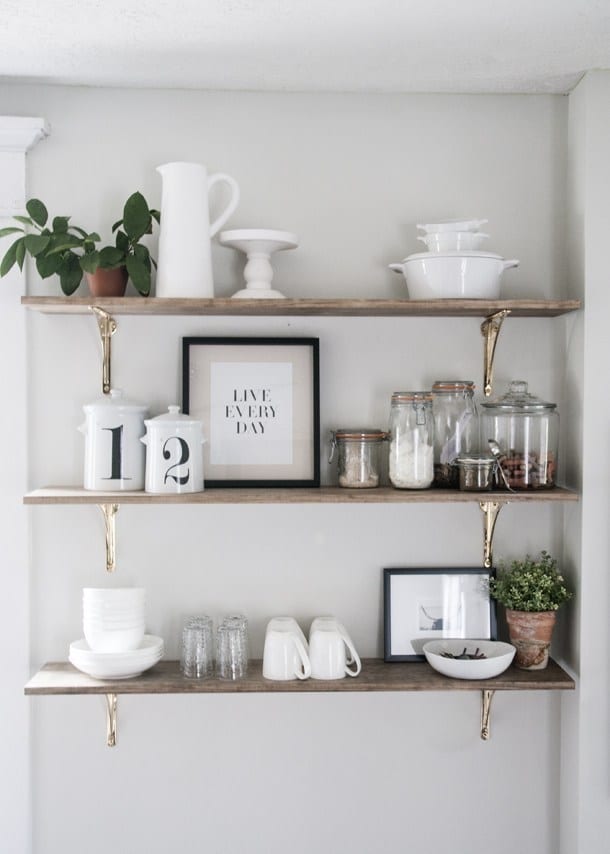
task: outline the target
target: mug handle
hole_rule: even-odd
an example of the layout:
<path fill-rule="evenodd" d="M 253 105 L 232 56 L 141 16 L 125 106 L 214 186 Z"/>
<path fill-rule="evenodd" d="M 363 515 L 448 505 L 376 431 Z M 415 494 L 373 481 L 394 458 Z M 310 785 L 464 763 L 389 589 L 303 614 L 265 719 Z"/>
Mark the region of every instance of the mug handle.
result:
<path fill-rule="evenodd" d="M 361 660 L 350 637 L 344 627 L 341 623 L 337 623 L 337 628 L 348 650 L 349 654 L 346 664 L 345 670 L 348 676 L 356 677 L 361 671 Z M 356 665 L 354 671 L 348 666 L 352 664 Z"/>
<path fill-rule="evenodd" d="M 224 182 L 228 184 L 231 189 L 232 195 L 230 201 L 225 209 L 210 226 L 210 237 L 213 237 L 225 223 L 234 211 L 239 203 L 240 195 L 239 187 L 236 181 L 230 176 L 224 173 L 216 173 L 208 177 L 207 186 L 208 195 L 211 188 L 215 183 Z"/>
<path fill-rule="evenodd" d="M 310 660 L 304 645 L 300 637 L 296 633 L 292 633 L 292 637 L 301 660 L 302 666 L 303 669 L 295 672 L 296 678 L 303 680 L 309 678 L 311 675 L 311 665 Z"/>

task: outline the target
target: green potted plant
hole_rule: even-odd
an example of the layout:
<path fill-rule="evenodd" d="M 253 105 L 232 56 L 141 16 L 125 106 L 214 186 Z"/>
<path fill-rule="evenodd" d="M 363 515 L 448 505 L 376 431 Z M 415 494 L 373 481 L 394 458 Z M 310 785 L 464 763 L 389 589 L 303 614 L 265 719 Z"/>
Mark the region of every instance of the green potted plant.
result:
<path fill-rule="evenodd" d="M 514 560 L 509 564 L 500 563 L 498 574 L 490 579 L 489 585 L 490 595 L 505 607 L 510 640 L 516 648 L 515 665 L 523 669 L 532 670 L 544 669 L 547 665 L 550 645 L 558 608 L 572 597 L 558 568 L 556 560 L 543 550 L 537 559 L 527 556 L 522 560 Z"/>
<path fill-rule="evenodd" d="M 26 255 L 30 255 L 34 260 L 39 274 L 43 279 L 58 274 L 62 291 L 68 296 L 74 293 L 86 275 L 93 296 L 122 296 L 129 277 L 140 295 L 147 296 L 150 292 L 152 267 L 155 263 L 147 247 L 140 242 L 144 235 L 152 233 L 153 220 L 160 221 L 159 211 L 149 208 L 143 195 L 137 191 L 127 199 L 123 211 L 123 217 L 112 226 L 116 244 L 98 248 L 101 239 L 98 233 L 87 231 L 70 223 L 70 217 L 55 216 L 49 224 L 49 215 L 46 207 L 39 199 L 30 199 L 25 206 L 29 216 L 14 216 L 20 225 L 0 229 L 0 237 L 18 233 L 22 234 L 10 246 L 0 264 L 0 276 L 6 275 L 16 262 L 22 270 Z"/>

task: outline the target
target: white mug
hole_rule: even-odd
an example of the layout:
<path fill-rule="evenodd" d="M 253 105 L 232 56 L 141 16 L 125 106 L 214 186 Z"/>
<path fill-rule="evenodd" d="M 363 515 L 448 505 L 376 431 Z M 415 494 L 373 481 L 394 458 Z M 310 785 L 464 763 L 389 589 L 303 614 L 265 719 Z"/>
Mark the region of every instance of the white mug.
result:
<path fill-rule="evenodd" d="M 335 616 L 327 615 L 315 617 L 310 626 L 310 636 L 316 629 L 321 628 L 334 629 L 340 633 L 346 643 L 347 649 L 346 663 L 350 665 L 359 660 L 358 656 L 355 650 L 352 640 L 344 626 Z"/>
<path fill-rule="evenodd" d="M 299 633 L 290 628 L 275 628 L 271 627 L 266 630 L 263 658 L 263 677 L 270 680 L 283 681 L 309 678 L 311 674 L 310 660 Z"/>
<path fill-rule="evenodd" d="M 361 661 L 351 639 L 341 624 L 326 624 L 321 620 L 317 625 L 311 627 L 309 642 L 309 650 L 312 678 L 327 680 L 343 679 L 347 675 L 354 677 L 361 672 Z M 347 651 L 351 654 L 348 660 Z"/>
<path fill-rule="evenodd" d="M 308 650 L 308 642 L 306 637 L 299 624 L 295 618 L 286 616 L 273 617 L 268 623 L 266 631 L 277 630 L 291 630 L 298 634 L 307 652 Z"/>

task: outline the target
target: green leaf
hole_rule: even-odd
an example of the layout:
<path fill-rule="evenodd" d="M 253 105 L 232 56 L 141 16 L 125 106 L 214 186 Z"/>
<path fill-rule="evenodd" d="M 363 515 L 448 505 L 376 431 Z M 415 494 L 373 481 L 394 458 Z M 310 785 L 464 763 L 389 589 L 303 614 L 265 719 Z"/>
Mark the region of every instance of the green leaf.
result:
<path fill-rule="evenodd" d="M 24 260 L 25 260 L 26 248 L 23 240 L 18 243 L 16 253 L 16 260 L 18 264 L 21 271 L 23 270 Z"/>
<path fill-rule="evenodd" d="M 30 199 L 26 204 L 26 208 L 30 216 L 35 223 L 41 227 L 45 225 L 48 219 L 48 212 L 44 204 L 39 199 Z"/>
<path fill-rule="evenodd" d="M 46 252 L 50 255 L 65 252 L 66 250 L 70 250 L 81 247 L 83 242 L 80 238 L 69 234 L 64 235 L 58 235 L 57 245 L 52 248 Z"/>
<path fill-rule="evenodd" d="M 111 229 L 113 234 L 123 223 L 123 219 L 119 220 L 113 224 L 112 229 Z"/>
<path fill-rule="evenodd" d="M 80 259 L 80 265 L 83 270 L 88 273 L 94 273 L 100 265 L 100 252 L 96 251 L 92 251 L 84 255 Z"/>
<path fill-rule="evenodd" d="M 52 226 L 55 233 L 66 233 L 68 229 L 69 217 L 56 216 L 53 220 Z"/>
<path fill-rule="evenodd" d="M 161 215 L 159 211 L 155 209 L 151 209 L 150 212 L 152 218 L 155 219 L 158 224 L 160 224 L 160 219 Z"/>
<path fill-rule="evenodd" d="M 17 215 L 16 215 L 12 218 L 26 225 L 33 226 L 34 226 L 34 223 L 32 219 L 28 217 Z"/>
<path fill-rule="evenodd" d="M 58 254 L 44 254 L 46 255 L 41 255 L 36 258 L 36 267 L 39 274 L 43 279 L 47 278 L 57 273 L 62 264 L 62 257 Z"/>
<path fill-rule="evenodd" d="M 88 238 L 88 233 L 81 228 L 73 225 L 69 227 L 71 227 L 73 231 L 75 231 L 79 234 L 84 238 Z"/>
<path fill-rule="evenodd" d="M 147 247 L 140 244 L 137 244 L 134 248 L 134 254 L 137 259 L 144 264 L 150 273 L 151 267 L 151 262 L 150 253 Z"/>
<path fill-rule="evenodd" d="M 74 293 L 80 284 L 83 275 L 78 256 L 71 252 L 63 258 L 59 270 L 60 284 L 63 292 L 68 296 Z"/>
<path fill-rule="evenodd" d="M 0 238 L 4 237 L 10 234 L 20 232 L 25 233 L 23 229 L 16 227 L 8 227 L 6 228 L 0 229 Z"/>
<path fill-rule="evenodd" d="M 116 238 L 116 247 L 122 251 L 123 253 L 128 254 L 129 246 L 129 240 L 126 234 L 122 231 L 118 231 Z"/>
<path fill-rule="evenodd" d="M 6 276 L 17 260 L 17 253 L 19 245 L 23 242 L 24 238 L 22 237 L 13 242 L 5 254 L 0 265 L 0 277 Z"/>
<path fill-rule="evenodd" d="M 34 258 L 46 250 L 50 242 L 50 237 L 41 235 L 25 235 L 24 242 L 25 248 Z"/>
<path fill-rule="evenodd" d="M 151 285 L 151 276 L 150 271 L 143 262 L 134 256 L 128 256 L 126 263 L 127 271 L 132 282 L 137 291 L 143 296 L 149 296 Z"/>
<path fill-rule="evenodd" d="M 121 250 L 114 247 L 104 247 L 100 252 L 100 261 L 99 266 L 106 268 L 113 268 L 122 265 L 125 261 L 125 254 Z"/>
<path fill-rule="evenodd" d="M 150 213 L 144 196 L 141 193 L 137 192 L 130 196 L 125 204 L 123 215 L 123 226 L 125 231 L 131 242 L 136 242 L 147 232 L 150 226 Z"/>
<path fill-rule="evenodd" d="M 87 235 L 87 239 L 90 241 L 95 242 L 99 242 L 102 240 L 101 239 L 100 235 L 96 232 L 92 232 Z"/>

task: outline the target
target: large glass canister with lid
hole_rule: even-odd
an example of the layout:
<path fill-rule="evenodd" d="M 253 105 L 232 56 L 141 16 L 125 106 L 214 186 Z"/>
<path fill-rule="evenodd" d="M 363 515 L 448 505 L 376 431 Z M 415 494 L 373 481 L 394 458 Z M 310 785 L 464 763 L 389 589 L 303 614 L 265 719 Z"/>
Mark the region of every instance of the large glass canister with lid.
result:
<path fill-rule="evenodd" d="M 432 408 L 432 394 L 428 391 L 393 392 L 391 400 L 390 423 L 389 478 L 393 487 L 405 489 L 423 489 L 432 485 L 434 475 L 433 456 L 434 427 Z"/>
<path fill-rule="evenodd" d="M 474 398 L 475 384 L 469 380 L 438 380 L 432 385 L 434 425 L 434 482 L 435 486 L 457 488 L 459 484 L 459 471 L 455 464 L 456 457 L 466 454 L 470 454 L 478 450 L 478 436 L 479 432 L 478 415 Z"/>
<path fill-rule="evenodd" d="M 496 400 L 481 402 L 481 446 L 489 445 L 490 441 L 497 443 L 496 453 L 504 476 L 499 479 L 498 487 L 507 486 L 515 490 L 544 489 L 553 487 L 556 483 L 559 418 L 556 405 L 529 393 L 527 382 L 519 380 L 510 383 L 508 391 Z"/>
<path fill-rule="evenodd" d="M 350 428 L 331 431 L 331 448 L 329 458 L 329 464 L 337 451 L 337 465 L 339 486 L 349 488 L 373 488 L 379 486 L 380 472 L 380 449 L 382 444 L 388 437 L 387 432 L 377 429 L 362 429 Z"/>

